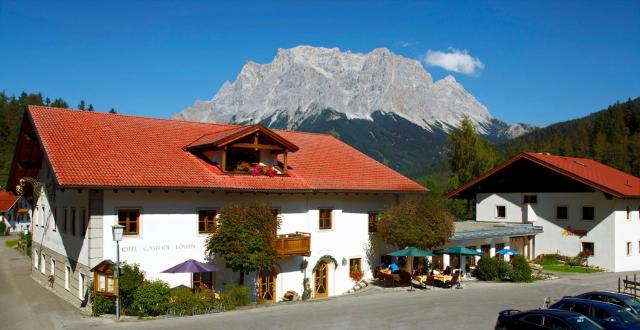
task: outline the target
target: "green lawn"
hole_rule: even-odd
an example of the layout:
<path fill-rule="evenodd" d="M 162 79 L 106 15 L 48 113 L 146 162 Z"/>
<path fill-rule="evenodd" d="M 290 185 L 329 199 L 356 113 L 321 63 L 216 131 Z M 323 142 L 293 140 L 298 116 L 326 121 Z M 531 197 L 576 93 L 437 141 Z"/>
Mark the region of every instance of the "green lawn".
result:
<path fill-rule="evenodd" d="M 15 240 L 9 240 L 5 241 L 5 245 L 9 248 L 14 248 L 18 245 L 18 241 L 20 241 L 17 239 Z"/>
<path fill-rule="evenodd" d="M 599 269 L 589 268 L 578 266 L 572 267 L 565 264 L 546 264 L 542 266 L 544 270 L 553 271 L 563 272 L 578 273 L 588 273 L 601 272 L 603 271 Z"/>

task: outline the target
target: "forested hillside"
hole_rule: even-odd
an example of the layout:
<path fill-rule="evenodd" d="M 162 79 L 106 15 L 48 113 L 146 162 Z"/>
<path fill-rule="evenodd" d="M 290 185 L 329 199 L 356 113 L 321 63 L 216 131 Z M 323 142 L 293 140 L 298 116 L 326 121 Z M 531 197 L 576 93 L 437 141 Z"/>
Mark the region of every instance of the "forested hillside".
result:
<path fill-rule="evenodd" d="M 603 110 L 582 118 L 559 123 L 539 129 L 507 142 L 499 146 L 506 159 L 521 151 L 545 152 L 557 155 L 591 158 L 636 176 L 640 176 L 640 98 L 635 98 L 622 103 L 618 102 Z"/>

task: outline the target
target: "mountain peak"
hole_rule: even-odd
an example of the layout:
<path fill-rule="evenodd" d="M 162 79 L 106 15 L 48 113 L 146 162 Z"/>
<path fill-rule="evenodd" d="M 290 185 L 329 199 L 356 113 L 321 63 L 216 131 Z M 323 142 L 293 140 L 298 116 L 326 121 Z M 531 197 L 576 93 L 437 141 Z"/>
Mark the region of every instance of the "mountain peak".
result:
<path fill-rule="evenodd" d="M 317 47 L 303 45 L 287 49 L 279 49 L 272 62 L 263 64 L 247 61 L 234 83 L 224 85 L 210 101 L 198 101 L 190 108 L 176 114 L 173 118 L 200 121 L 243 123 L 257 123 L 269 118 L 286 118 L 288 128 L 295 128 L 297 122 L 314 114 L 323 109 L 330 109 L 345 114 L 347 118 L 372 120 L 372 112 L 392 113 L 428 130 L 456 127 L 463 116 L 469 116 L 482 129 L 492 118 L 488 111 L 450 75 L 434 83 L 431 76 L 418 61 L 397 55 L 386 48 L 377 48 L 368 53 L 355 53 L 334 48 Z"/>

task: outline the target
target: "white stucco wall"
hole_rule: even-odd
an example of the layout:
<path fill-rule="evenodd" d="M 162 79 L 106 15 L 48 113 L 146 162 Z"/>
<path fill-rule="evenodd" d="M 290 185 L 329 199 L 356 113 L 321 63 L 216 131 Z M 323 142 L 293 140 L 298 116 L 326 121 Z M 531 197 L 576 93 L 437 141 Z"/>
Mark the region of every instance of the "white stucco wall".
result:
<path fill-rule="evenodd" d="M 524 219 L 536 219 L 530 223 L 543 227 L 543 233 L 536 235 L 535 242 L 535 255 L 551 253 L 557 253 L 569 256 L 574 256 L 581 252 L 581 242 L 593 242 L 595 246 L 595 255 L 589 259 L 589 263 L 613 271 L 635 270 L 640 269 L 640 256 L 638 244 L 640 243 L 640 220 L 626 220 L 626 205 L 631 206 L 631 219 L 638 219 L 638 200 L 613 199 L 606 199 L 602 192 L 590 193 L 518 193 L 478 194 L 476 203 L 477 221 L 496 221 L 516 223 L 522 223 Z M 593 206 L 595 210 L 595 220 L 582 220 L 582 206 Z M 556 219 L 556 206 L 568 206 L 568 219 L 564 220 Z M 495 217 L 496 205 L 506 205 L 506 219 L 499 219 Z M 523 203 L 523 195 L 537 195 L 538 203 L 527 205 Z M 587 231 L 586 236 L 577 236 L 570 233 L 566 228 L 578 231 Z M 632 242 L 632 256 L 626 256 L 626 241 Z"/>
<path fill-rule="evenodd" d="M 313 279 L 312 269 L 322 255 L 332 255 L 338 262 L 338 268 L 330 263 L 329 282 L 329 295 L 337 295 L 346 292 L 354 285 L 348 275 L 349 269 L 348 262 L 349 258 L 361 258 L 366 277 L 372 277 L 370 264 L 378 264 L 378 256 L 369 256 L 368 212 L 379 210 L 395 201 L 394 196 L 387 195 L 301 194 L 228 194 L 220 192 L 185 193 L 156 191 L 152 192 L 121 190 L 116 193 L 112 191 L 104 191 L 104 220 L 103 230 L 104 258 L 115 260 L 116 248 L 112 239 L 111 226 L 117 222 L 116 212 L 118 208 L 142 208 L 140 231 L 138 236 L 125 237 L 120 244 L 121 260 L 140 264 L 150 277 L 165 280 L 172 286 L 183 284 L 190 285 L 190 274 L 162 274 L 161 271 L 188 259 L 205 260 L 205 235 L 198 234 L 197 221 L 197 208 L 221 208 L 230 203 L 257 201 L 264 202 L 281 210 L 282 220 L 279 234 L 292 233 L 299 231 L 311 233 L 311 255 L 308 259 L 307 277 Z M 288 290 L 293 290 L 301 294 L 304 273 L 299 270 L 303 257 L 288 257 L 278 261 L 276 268 L 279 272 L 276 282 L 278 300 Z M 333 208 L 332 230 L 322 230 L 318 228 L 318 208 Z M 238 274 L 225 269 L 215 274 L 216 288 L 221 289 L 224 284 L 238 279 Z M 249 274 L 245 279 L 248 286 L 256 278 L 256 274 Z M 218 267 L 225 268 L 222 260 L 215 260 Z M 341 264 L 344 257 L 346 265 Z"/>

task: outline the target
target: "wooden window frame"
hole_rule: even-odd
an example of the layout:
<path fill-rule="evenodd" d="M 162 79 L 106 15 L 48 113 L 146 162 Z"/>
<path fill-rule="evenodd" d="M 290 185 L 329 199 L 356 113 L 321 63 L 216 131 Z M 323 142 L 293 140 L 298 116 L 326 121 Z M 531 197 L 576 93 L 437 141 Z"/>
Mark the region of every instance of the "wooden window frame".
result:
<path fill-rule="evenodd" d="M 596 209 L 594 206 L 586 205 L 584 206 L 582 206 L 581 215 L 581 220 L 586 221 L 594 221 L 596 217 Z M 586 219 L 585 216 L 585 209 L 587 208 L 591 208 L 593 211 L 593 215 L 592 219 Z"/>
<path fill-rule="evenodd" d="M 557 205 L 555 211 L 555 219 L 558 220 L 568 220 L 569 218 L 569 210 L 568 206 L 564 205 Z M 565 208 L 566 216 L 565 218 L 561 218 L 558 216 L 558 212 L 559 208 Z"/>
<path fill-rule="evenodd" d="M 319 208 L 318 210 L 319 214 L 318 221 L 319 219 L 318 225 L 319 223 L 319 230 L 330 230 L 334 228 L 332 227 L 333 221 L 333 209 L 331 208 Z M 328 211 L 328 220 L 327 217 L 323 218 L 323 212 L 325 212 Z"/>
<path fill-rule="evenodd" d="M 218 219 L 219 216 L 219 212 L 218 208 L 198 208 L 197 211 L 197 226 L 198 234 L 201 235 L 208 235 L 216 232 Z M 215 213 L 213 220 L 211 225 L 210 222 L 212 222 L 208 220 L 204 223 L 205 225 L 205 230 L 203 231 L 200 230 L 201 216 L 201 212 L 215 212 Z M 209 231 L 209 226 L 213 226 L 213 230 Z"/>
<path fill-rule="evenodd" d="M 357 270 L 361 272 L 363 272 L 362 267 L 362 257 L 357 257 L 353 258 L 349 258 L 349 270 L 350 272 L 354 271 L 354 267 L 353 267 L 355 263 L 353 262 L 356 261 L 357 263 Z"/>
<path fill-rule="evenodd" d="M 373 211 L 372 212 L 368 212 L 368 232 L 371 233 L 377 233 L 377 226 L 379 218 L 379 212 Z M 372 218 L 373 216 L 373 220 Z"/>
<path fill-rule="evenodd" d="M 506 205 L 496 205 L 495 208 L 495 218 L 498 219 L 506 219 L 507 210 Z M 504 208 L 504 216 L 501 217 L 499 213 L 499 208 Z"/>
<path fill-rule="evenodd" d="M 140 236 L 140 226 L 142 214 L 142 208 L 132 207 L 123 207 L 121 208 L 117 208 L 116 213 L 116 223 L 125 226 L 123 233 L 123 237 L 130 236 Z M 132 212 L 134 211 L 139 213 L 136 220 L 136 232 L 130 232 L 129 229 L 130 220 L 126 219 L 125 220 L 124 224 L 120 223 L 120 212 Z"/>
<path fill-rule="evenodd" d="M 593 248 L 591 252 L 593 253 L 588 256 L 595 256 L 595 243 L 593 242 L 579 242 L 581 243 L 580 250 L 582 252 L 586 251 L 585 250 L 584 248 L 585 244 L 591 244 Z"/>

